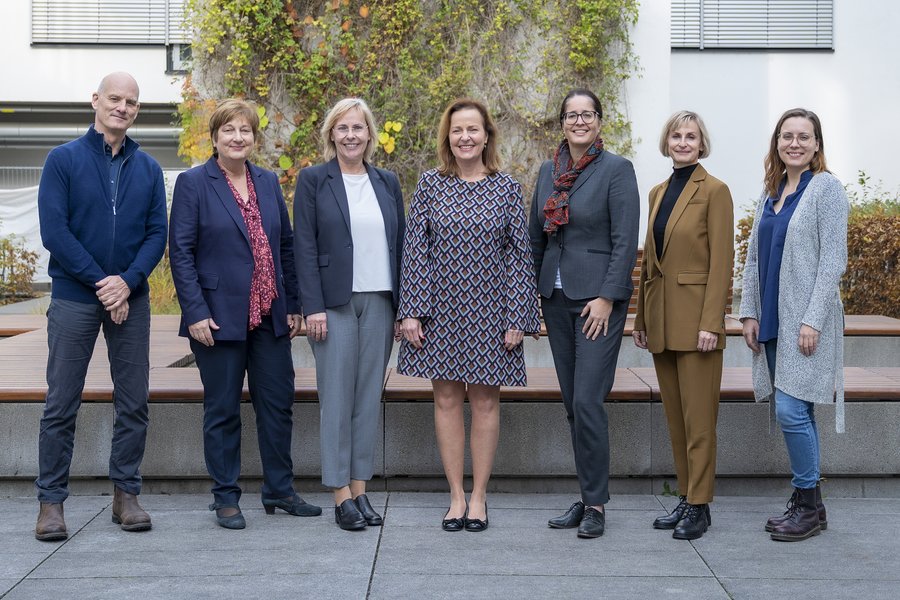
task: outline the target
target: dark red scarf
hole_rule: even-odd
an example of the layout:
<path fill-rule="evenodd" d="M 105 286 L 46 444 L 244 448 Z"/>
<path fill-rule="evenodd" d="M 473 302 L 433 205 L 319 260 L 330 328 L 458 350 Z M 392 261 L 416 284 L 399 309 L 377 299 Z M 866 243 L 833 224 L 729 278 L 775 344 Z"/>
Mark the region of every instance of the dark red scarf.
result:
<path fill-rule="evenodd" d="M 604 150 L 603 139 L 599 137 L 574 166 L 571 155 L 568 140 L 564 140 L 557 149 L 554 155 L 552 176 L 554 181 L 554 189 L 545 204 L 543 211 L 545 216 L 544 231 L 550 233 L 556 232 L 559 226 L 569 223 L 568 195 L 577 179 L 587 166 Z"/>

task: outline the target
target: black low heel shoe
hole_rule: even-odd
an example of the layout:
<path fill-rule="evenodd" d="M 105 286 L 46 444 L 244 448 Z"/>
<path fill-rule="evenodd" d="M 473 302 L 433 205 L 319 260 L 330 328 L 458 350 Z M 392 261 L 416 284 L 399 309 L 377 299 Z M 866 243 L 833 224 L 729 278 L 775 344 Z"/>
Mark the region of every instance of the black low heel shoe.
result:
<path fill-rule="evenodd" d="M 237 504 L 224 504 L 214 503 L 209 505 L 209 511 L 216 511 L 216 521 L 219 526 L 228 529 L 244 529 L 246 526 L 246 522 Z M 220 511 L 231 508 L 237 509 L 238 513 L 228 516 L 223 516 Z"/>
<path fill-rule="evenodd" d="M 465 528 L 465 524 L 467 520 L 468 508 L 468 504 L 463 516 L 455 518 L 446 518 L 446 515 L 449 514 L 449 508 L 442 522 L 442 530 L 450 532 L 456 532 L 461 531 Z"/>
<path fill-rule="evenodd" d="M 342 502 L 340 506 L 335 506 L 335 522 L 341 529 L 348 530 L 360 530 L 365 529 L 367 524 L 365 519 L 358 509 L 356 505 L 352 499 L 348 499 Z"/>
<path fill-rule="evenodd" d="M 464 519 L 464 527 L 466 531 L 473 532 L 483 532 L 488 528 L 489 524 L 487 503 L 485 501 L 485 516 L 484 520 L 477 519 L 473 519 L 466 517 Z"/>
<path fill-rule="evenodd" d="M 359 511 L 364 518 L 368 526 L 381 526 L 383 523 L 383 518 L 374 510 L 365 494 L 361 494 L 354 499 L 355 503 Z"/>
<path fill-rule="evenodd" d="M 307 503 L 295 493 L 292 497 L 280 498 L 276 499 L 262 498 L 262 503 L 264 507 L 266 514 L 270 515 L 274 514 L 276 508 L 280 509 L 291 515 L 304 517 L 321 515 L 322 511 L 321 507 Z"/>

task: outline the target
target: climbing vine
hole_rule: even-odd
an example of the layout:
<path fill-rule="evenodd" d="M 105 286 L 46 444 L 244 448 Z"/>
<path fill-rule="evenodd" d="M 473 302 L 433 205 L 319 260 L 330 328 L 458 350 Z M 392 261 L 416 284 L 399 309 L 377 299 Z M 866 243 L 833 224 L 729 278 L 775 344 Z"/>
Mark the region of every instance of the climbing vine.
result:
<path fill-rule="evenodd" d="M 627 155 L 631 150 L 631 131 L 620 100 L 623 84 L 638 69 L 628 35 L 638 16 L 638 0 L 188 0 L 189 18 L 194 31 L 192 74 L 186 81 L 178 112 L 183 130 L 179 152 L 189 163 L 205 160 L 210 154 L 206 121 L 216 99 L 235 95 L 257 103 L 265 117 L 257 160 L 278 172 L 289 195 L 299 168 L 321 161 L 318 130 L 329 107 L 341 97 L 358 96 L 367 100 L 380 124 L 374 136 L 379 145 L 374 162 L 397 172 L 406 191 L 410 192 L 421 172 L 434 166 L 434 138 L 441 111 L 450 100 L 466 94 L 486 101 L 500 130 L 505 169 L 529 187 L 539 161 L 548 156 L 561 137 L 556 115 L 559 101 L 569 88 L 580 85 L 594 90 L 604 103 L 604 138 L 610 148 Z"/>

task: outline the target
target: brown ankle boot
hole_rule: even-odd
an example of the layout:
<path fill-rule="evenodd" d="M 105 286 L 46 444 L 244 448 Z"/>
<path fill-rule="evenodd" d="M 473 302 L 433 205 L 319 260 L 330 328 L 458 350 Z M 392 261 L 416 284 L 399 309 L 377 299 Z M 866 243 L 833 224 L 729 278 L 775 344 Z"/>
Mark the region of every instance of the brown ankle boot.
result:
<path fill-rule="evenodd" d="M 818 511 L 815 500 L 815 488 L 805 489 L 798 489 L 794 492 L 797 494 L 797 500 L 791 508 L 791 513 L 786 520 L 772 529 L 771 538 L 777 541 L 801 541 L 819 534 L 821 530 Z"/>
<path fill-rule="evenodd" d="M 145 531 L 151 529 L 152 525 L 150 515 L 140 506 L 137 496 L 126 492 L 116 487 L 114 490 L 114 497 L 112 511 L 112 523 L 119 524 L 124 531 Z"/>
<path fill-rule="evenodd" d="M 787 510 L 781 515 L 769 518 L 765 526 L 765 531 L 772 532 L 776 526 L 787 520 L 792 511 L 792 506 L 797 500 L 796 489 L 786 504 Z M 827 529 L 827 515 L 826 510 L 822 501 L 821 491 L 821 487 L 818 482 L 815 489 L 816 507 L 819 515 L 820 527 L 823 532 Z"/>
<path fill-rule="evenodd" d="M 41 502 L 39 514 L 36 525 L 35 532 L 35 536 L 37 540 L 46 541 L 58 541 L 67 539 L 68 535 L 64 519 L 63 503 L 53 503 Z"/>

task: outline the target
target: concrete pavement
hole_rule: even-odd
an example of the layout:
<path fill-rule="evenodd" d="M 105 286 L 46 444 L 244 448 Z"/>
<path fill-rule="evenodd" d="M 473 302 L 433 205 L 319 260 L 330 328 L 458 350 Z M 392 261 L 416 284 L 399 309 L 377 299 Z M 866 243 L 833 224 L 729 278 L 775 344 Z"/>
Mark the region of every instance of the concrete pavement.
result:
<path fill-rule="evenodd" d="M 574 530 L 549 530 L 545 521 L 566 509 L 574 498 L 555 494 L 490 494 L 490 527 L 485 533 L 445 533 L 439 527 L 448 499 L 444 493 L 372 492 L 369 499 L 385 514 L 385 527 L 347 533 L 334 526 L 329 493 L 303 495 L 325 509 L 322 517 L 265 516 L 256 494 L 244 494 L 241 503 L 249 525 L 244 531 L 228 531 L 216 526 L 207 495 L 145 495 L 141 499 L 155 521 L 152 532 L 126 533 L 110 522 L 111 496 L 72 496 L 64 505 L 71 538 L 63 543 L 38 542 L 32 535 L 38 505 L 34 498 L 0 498 L 0 599 L 17 600 L 36 598 L 143 599 L 267 598 L 310 599 L 526 598 L 703 599 L 856 598 L 896 600 L 900 593 L 900 499 L 826 498 L 830 527 L 819 536 L 800 543 L 773 543 L 761 528 L 766 518 L 783 510 L 785 497 L 719 497 L 712 508 L 713 527 L 702 539 L 691 542 L 673 540 L 670 533 L 651 529 L 652 519 L 674 506 L 676 497 L 644 495 L 616 496 L 608 506 L 606 535 L 596 540 L 577 540 Z"/>

